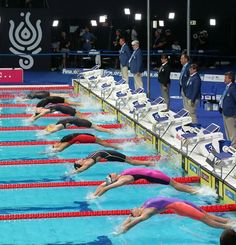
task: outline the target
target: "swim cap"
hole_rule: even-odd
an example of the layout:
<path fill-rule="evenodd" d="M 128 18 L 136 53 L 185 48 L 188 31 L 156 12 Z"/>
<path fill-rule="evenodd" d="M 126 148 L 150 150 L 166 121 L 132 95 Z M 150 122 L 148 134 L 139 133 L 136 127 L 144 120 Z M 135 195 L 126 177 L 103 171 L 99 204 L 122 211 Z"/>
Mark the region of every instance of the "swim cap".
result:
<path fill-rule="evenodd" d="M 74 166 L 75 170 L 76 170 L 82 166 L 81 164 L 75 163 L 74 162 Z"/>
<path fill-rule="evenodd" d="M 108 185 L 109 185 L 113 183 L 114 182 L 111 177 L 111 175 L 108 175 L 105 180 L 107 186 Z"/>

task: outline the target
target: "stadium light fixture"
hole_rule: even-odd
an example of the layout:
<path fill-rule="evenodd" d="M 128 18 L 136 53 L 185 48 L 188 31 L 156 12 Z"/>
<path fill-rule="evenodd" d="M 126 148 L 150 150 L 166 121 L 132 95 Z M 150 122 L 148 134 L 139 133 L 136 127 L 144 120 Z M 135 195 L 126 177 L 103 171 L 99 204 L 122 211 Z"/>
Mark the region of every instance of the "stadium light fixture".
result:
<path fill-rule="evenodd" d="M 136 13 L 135 16 L 135 20 L 141 20 L 142 18 L 142 14 L 140 13 Z"/>
<path fill-rule="evenodd" d="M 97 21 L 96 20 L 92 20 L 90 21 L 91 25 L 92 26 L 97 26 Z"/>
<path fill-rule="evenodd" d="M 175 13 L 174 12 L 170 12 L 168 16 L 169 19 L 174 19 L 175 17 Z"/>
<path fill-rule="evenodd" d="M 209 20 L 210 26 L 216 26 L 216 19 L 213 19 L 213 18 Z"/>
<path fill-rule="evenodd" d="M 160 27 L 164 27 L 164 21 L 163 20 L 159 20 L 159 25 Z"/>
<path fill-rule="evenodd" d="M 55 27 L 57 27 L 59 24 L 59 20 L 53 20 L 52 26 Z"/>
<path fill-rule="evenodd" d="M 131 13 L 129 8 L 124 8 L 124 11 L 125 15 L 130 15 Z"/>

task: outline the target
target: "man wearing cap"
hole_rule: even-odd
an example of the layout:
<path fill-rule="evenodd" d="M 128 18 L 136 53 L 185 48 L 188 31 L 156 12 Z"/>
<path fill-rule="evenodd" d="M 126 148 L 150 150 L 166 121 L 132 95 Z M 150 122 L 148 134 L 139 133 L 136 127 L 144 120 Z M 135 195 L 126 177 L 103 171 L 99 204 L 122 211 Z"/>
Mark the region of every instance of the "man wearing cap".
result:
<path fill-rule="evenodd" d="M 129 60 L 129 65 L 131 73 L 134 75 L 134 83 L 135 89 L 142 87 L 143 89 L 142 74 L 143 70 L 144 72 L 143 65 L 143 60 L 142 62 L 143 57 L 141 49 L 139 47 L 139 41 L 137 40 L 133 40 L 131 44 L 132 44 L 133 52 Z"/>

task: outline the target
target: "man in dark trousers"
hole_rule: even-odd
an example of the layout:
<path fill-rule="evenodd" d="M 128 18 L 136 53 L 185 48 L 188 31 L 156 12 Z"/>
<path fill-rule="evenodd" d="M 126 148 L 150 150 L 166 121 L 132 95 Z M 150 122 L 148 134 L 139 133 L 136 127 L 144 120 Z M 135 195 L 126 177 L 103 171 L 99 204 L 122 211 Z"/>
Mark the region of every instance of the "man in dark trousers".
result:
<path fill-rule="evenodd" d="M 180 62 L 182 66 L 182 67 L 179 80 L 180 90 L 183 101 L 183 105 L 185 109 L 186 106 L 186 99 L 185 90 L 186 84 L 188 80 L 190 75 L 189 72 L 190 63 L 189 60 L 189 56 L 186 54 L 182 54 L 180 58 Z"/>
<path fill-rule="evenodd" d="M 131 56 L 131 52 L 129 47 L 126 43 L 125 38 L 121 37 L 119 41 L 121 48 L 119 52 L 119 55 L 120 65 L 121 72 L 122 78 L 126 81 L 127 85 L 129 80 L 128 76 L 128 72 L 129 60 Z"/>
<path fill-rule="evenodd" d="M 192 123 L 197 123 L 196 109 L 199 101 L 201 97 L 201 80 L 200 76 L 198 72 L 198 65 L 196 64 L 191 64 L 189 70 L 190 76 L 186 83 L 185 91 L 186 97 L 186 103 L 185 108 L 189 113 L 189 114 L 192 119 Z"/>
<path fill-rule="evenodd" d="M 161 87 L 161 95 L 164 99 L 166 104 L 167 104 L 167 112 L 169 109 L 169 100 L 170 82 L 170 67 L 168 61 L 168 56 L 165 54 L 164 53 L 161 57 L 161 62 L 162 64 L 159 70 L 158 75 L 158 79 L 160 83 Z"/>
<path fill-rule="evenodd" d="M 230 71 L 224 74 L 224 81 L 226 85 L 225 91 L 223 93 L 219 102 L 219 106 L 222 111 L 226 136 L 227 136 L 227 139 L 231 140 L 231 144 L 235 149 L 236 147 L 236 124 L 235 126 L 236 120 L 236 91 L 235 76 L 234 72 Z"/>

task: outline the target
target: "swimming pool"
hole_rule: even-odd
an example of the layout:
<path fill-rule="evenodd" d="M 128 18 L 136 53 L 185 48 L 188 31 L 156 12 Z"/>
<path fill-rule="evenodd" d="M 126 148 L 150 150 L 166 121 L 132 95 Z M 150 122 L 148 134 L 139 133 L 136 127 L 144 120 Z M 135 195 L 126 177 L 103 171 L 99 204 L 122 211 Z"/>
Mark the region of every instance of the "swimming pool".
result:
<path fill-rule="evenodd" d="M 76 218 L 64 218 L 0 221 L 1 244 L 139 244 L 216 244 L 222 230 L 211 228 L 199 222 L 173 215 L 158 215 L 134 228 L 126 234 L 116 237 L 112 233 L 119 224 L 124 220 L 125 216 L 80 217 Z M 214 197 L 194 195 L 178 192 L 169 186 L 153 185 L 130 185 L 111 190 L 97 200 L 86 200 L 87 196 L 96 189 L 96 186 L 74 187 L 23 188 L 19 189 L 5 189 L 1 190 L 0 214 L 18 214 L 63 212 L 130 209 L 136 206 L 140 206 L 146 199 L 159 195 L 176 197 L 192 201 L 198 205 L 208 205 L 218 203 Z M 132 166 L 125 163 L 107 162 L 105 163 L 98 163 L 86 171 L 70 178 L 65 177 L 65 173 L 72 169 L 72 163 L 56 164 L 41 164 L 0 166 L 0 184 L 52 182 L 103 180 L 108 173 L 119 172 Z M 12 161 L 22 159 L 49 159 L 53 158 L 66 159 L 86 157 L 90 153 L 103 147 L 99 145 L 79 144 L 81 145 L 73 145 L 64 151 L 55 155 L 38 154 L 48 149 L 49 145 L 9 146 L 0 146 L 1 161 Z M 156 155 L 156 150 L 142 142 L 137 144 L 128 142 L 123 144 L 124 148 L 121 152 L 129 156 Z M 39 140 L 36 131 L 19 131 L 9 132 L 3 131 L 0 140 L 5 141 L 16 141 Z M 184 176 L 183 170 L 172 163 L 161 161 L 155 168 L 160 170 L 173 177 Z M 111 138 L 134 137 L 133 133 L 120 130 L 118 136 L 92 131 L 101 138 Z M 16 118 L 12 119 L 1 119 L 2 127 L 11 126 L 20 126 L 21 119 Z M 64 130 L 46 137 L 47 140 L 56 140 L 72 131 L 77 133 L 77 130 Z M 47 125 L 58 120 L 54 118 L 42 118 L 36 121 L 37 125 Z M 234 214 L 220 214 L 228 217 Z M 9 140 L 4 140 L 7 136 Z M 107 120 L 111 123 L 115 122 Z"/>

